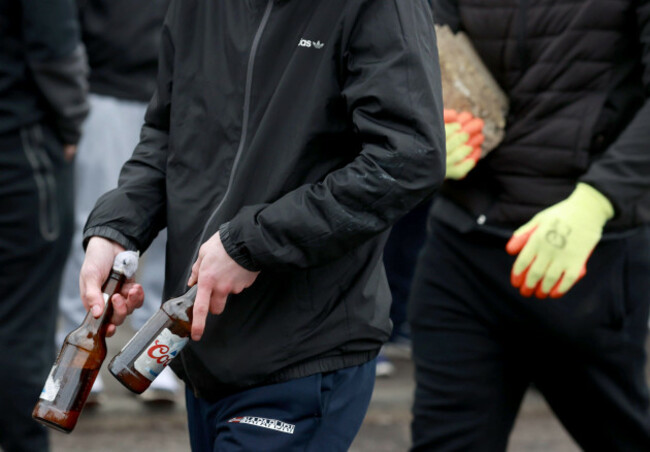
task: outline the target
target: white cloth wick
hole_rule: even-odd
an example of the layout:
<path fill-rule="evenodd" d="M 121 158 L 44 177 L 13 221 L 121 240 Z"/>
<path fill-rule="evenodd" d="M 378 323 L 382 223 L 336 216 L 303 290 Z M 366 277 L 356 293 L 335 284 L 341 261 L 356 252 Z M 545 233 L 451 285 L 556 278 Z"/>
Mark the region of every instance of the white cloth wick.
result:
<path fill-rule="evenodd" d="M 131 278 L 135 273 L 137 269 L 138 265 L 139 253 L 134 251 L 125 251 L 118 254 L 115 258 L 113 265 L 113 271 L 124 274 L 127 278 Z"/>

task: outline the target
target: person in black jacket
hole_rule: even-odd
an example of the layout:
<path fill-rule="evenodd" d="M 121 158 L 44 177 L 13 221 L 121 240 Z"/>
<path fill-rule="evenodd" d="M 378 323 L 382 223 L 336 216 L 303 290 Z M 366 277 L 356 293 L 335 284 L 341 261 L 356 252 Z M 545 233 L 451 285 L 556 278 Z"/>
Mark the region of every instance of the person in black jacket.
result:
<path fill-rule="evenodd" d="M 56 0 L 45 2 L 37 0 L 0 0 L 0 141 L 0 349 L 0 448 L 6 452 L 21 451 L 43 452 L 48 450 L 47 430 L 31 419 L 31 413 L 55 357 L 54 336 L 61 271 L 70 244 L 72 208 L 72 173 L 71 162 L 80 134 L 80 125 L 88 111 L 85 54 L 79 39 L 79 32 L 73 0 Z"/>
<path fill-rule="evenodd" d="M 100 287 L 115 253 L 125 248 L 144 251 L 159 230 L 168 227 L 166 296 L 178 295 L 197 283 L 191 341 L 171 365 L 185 382 L 192 448 L 196 450 L 347 450 L 361 423 L 373 388 L 375 355 L 390 333 L 390 295 L 380 255 L 391 224 L 433 192 L 443 177 L 444 142 L 441 97 L 433 21 L 428 1 L 342 0 L 226 0 L 172 0 L 163 31 L 157 89 L 147 111 L 139 145 L 122 170 L 118 187 L 101 197 L 85 225 L 86 257 L 81 272 L 82 299 L 96 316 L 103 310 Z M 132 283 L 113 298 L 115 326 L 142 301 L 142 287 Z"/>
<path fill-rule="evenodd" d="M 450 171 L 457 180 L 446 181 L 430 213 L 428 240 L 416 271 L 409 309 L 417 383 L 414 407 L 413 450 L 453 450 L 504 451 L 525 389 L 533 382 L 574 439 L 586 451 L 650 451 L 650 421 L 644 368 L 650 289 L 650 19 L 650 0 L 506 2 L 433 0 L 436 21 L 467 33 L 490 70 L 508 95 L 511 107 L 505 137 L 501 145 L 476 164 L 466 162 Z M 467 136 L 448 123 L 448 150 L 455 150 Z"/>

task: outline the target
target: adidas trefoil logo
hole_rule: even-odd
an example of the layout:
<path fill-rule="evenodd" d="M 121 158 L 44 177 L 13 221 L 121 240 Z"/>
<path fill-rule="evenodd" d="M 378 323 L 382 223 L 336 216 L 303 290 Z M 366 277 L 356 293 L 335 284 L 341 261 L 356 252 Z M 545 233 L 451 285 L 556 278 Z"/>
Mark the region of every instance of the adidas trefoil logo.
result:
<path fill-rule="evenodd" d="M 298 45 L 299 47 L 303 47 L 310 48 L 312 47 L 318 50 L 322 49 L 325 45 L 326 44 L 320 41 L 313 41 L 305 39 L 301 39 Z"/>

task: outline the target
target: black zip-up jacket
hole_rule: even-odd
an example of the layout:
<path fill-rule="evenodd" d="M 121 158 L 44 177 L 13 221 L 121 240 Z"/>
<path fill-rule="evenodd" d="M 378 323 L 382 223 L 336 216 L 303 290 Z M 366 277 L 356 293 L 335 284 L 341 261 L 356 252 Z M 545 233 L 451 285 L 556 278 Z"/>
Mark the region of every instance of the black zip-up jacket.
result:
<path fill-rule="evenodd" d="M 214 399 L 236 388 L 281 381 L 363 363 L 373 358 L 390 331 L 389 310 L 390 296 L 380 254 L 390 227 L 397 219 L 432 193 L 444 175 L 444 138 L 439 73 L 431 10 L 426 0 L 222 0 L 174 0 L 171 4 L 163 31 L 158 87 L 148 110 L 140 144 L 122 170 L 118 188 L 102 196 L 90 217 L 84 235 L 108 237 L 131 249 L 145 250 L 160 229 L 168 226 L 166 295 L 183 293 L 199 245 L 219 230 L 226 251 L 245 269 L 262 270 L 254 284 L 239 295 L 229 297 L 224 314 L 209 317 L 202 341 L 189 344 L 172 366 L 201 398 Z"/>
<path fill-rule="evenodd" d="M 90 92 L 121 99 L 148 102 L 155 89 L 160 32 L 169 2 L 168 0 L 149 0 L 142 2 L 130 0 L 77 0 L 83 41 L 87 51 L 90 68 Z"/>
<path fill-rule="evenodd" d="M 449 200 L 469 215 L 469 223 L 515 227 L 529 220 L 535 213 L 566 198 L 579 180 L 588 183 L 604 194 L 614 205 L 617 216 L 606 225 L 608 231 L 626 229 L 650 221 L 650 0 L 566 0 L 552 2 L 537 0 L 433 0 L 435 20 L 467 32 L 478 52 L 510 98 L 511 108 L 504 142 L 473 169 L 464 180 L 445 183 L 444 196 L 433 211 L 437 217 L 449 223 L 454 211 L 443 208 Z"/>
<path fill-rule="evenodd" d="M 80 137 L 81 124 L 89 109 L 86 99 L 87 91 L 87 67 L 84 49 L 80 44 L 79 31 L 74 0 L 0 0 L 0 134 L 15 133 L 22 127 L 41 121 L 51 125 L 64 144 L 76 144 Z"/>

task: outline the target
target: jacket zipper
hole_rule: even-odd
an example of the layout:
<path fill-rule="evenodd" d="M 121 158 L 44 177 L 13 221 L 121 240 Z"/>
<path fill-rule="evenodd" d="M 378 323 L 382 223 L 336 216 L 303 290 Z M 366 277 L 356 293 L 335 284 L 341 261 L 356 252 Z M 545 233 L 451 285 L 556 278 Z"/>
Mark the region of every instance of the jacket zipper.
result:
<path fill-rule="evenodd" d="M 269 18 L 273 4 L 273 0 L 269 0 L 253 41 L 247 67 L 242 124 L 242 129 L 240 137 L 240 142 L 231 171 L 226 191 L 221 200 L 206 222 L 204 227 L 193 257 L 192 262 L 196 260 L 199 250 L 209 226 L 229 194 L 240 158 L 245 145 L 249 119 L 250 109 L 250 102 L 254 64 L 254 60 L 257 52 L 258 45 Z M 190 271 L 186 276 L 189 278 Z"/>
<path fill-rule="evenodd" d="M 206 222 L 191 261 L 193 263 L 197 257 L 207 231 L 214 218 L 226 199 L 231 189 L 238 164 L 246 143 L 246 139 L 250 113 L 250 109 L 252 82 L 255 59 L 261 37 L 267 25 L 272 9 L 274 0 L 268 0 L 264 13 L 253 40 L 247 66 L 243 110 L 242 127 L 239 146 L 234 160 L 226 190 L 221 200 Z M 200 397 L 196 389 L 190 380 L 183 354 L 180 357 L 188 381 L 193 389 L 195 396 Z M 191 265 L 189 271 L 185 276 L 186 281 L 191 273 Z"/>

